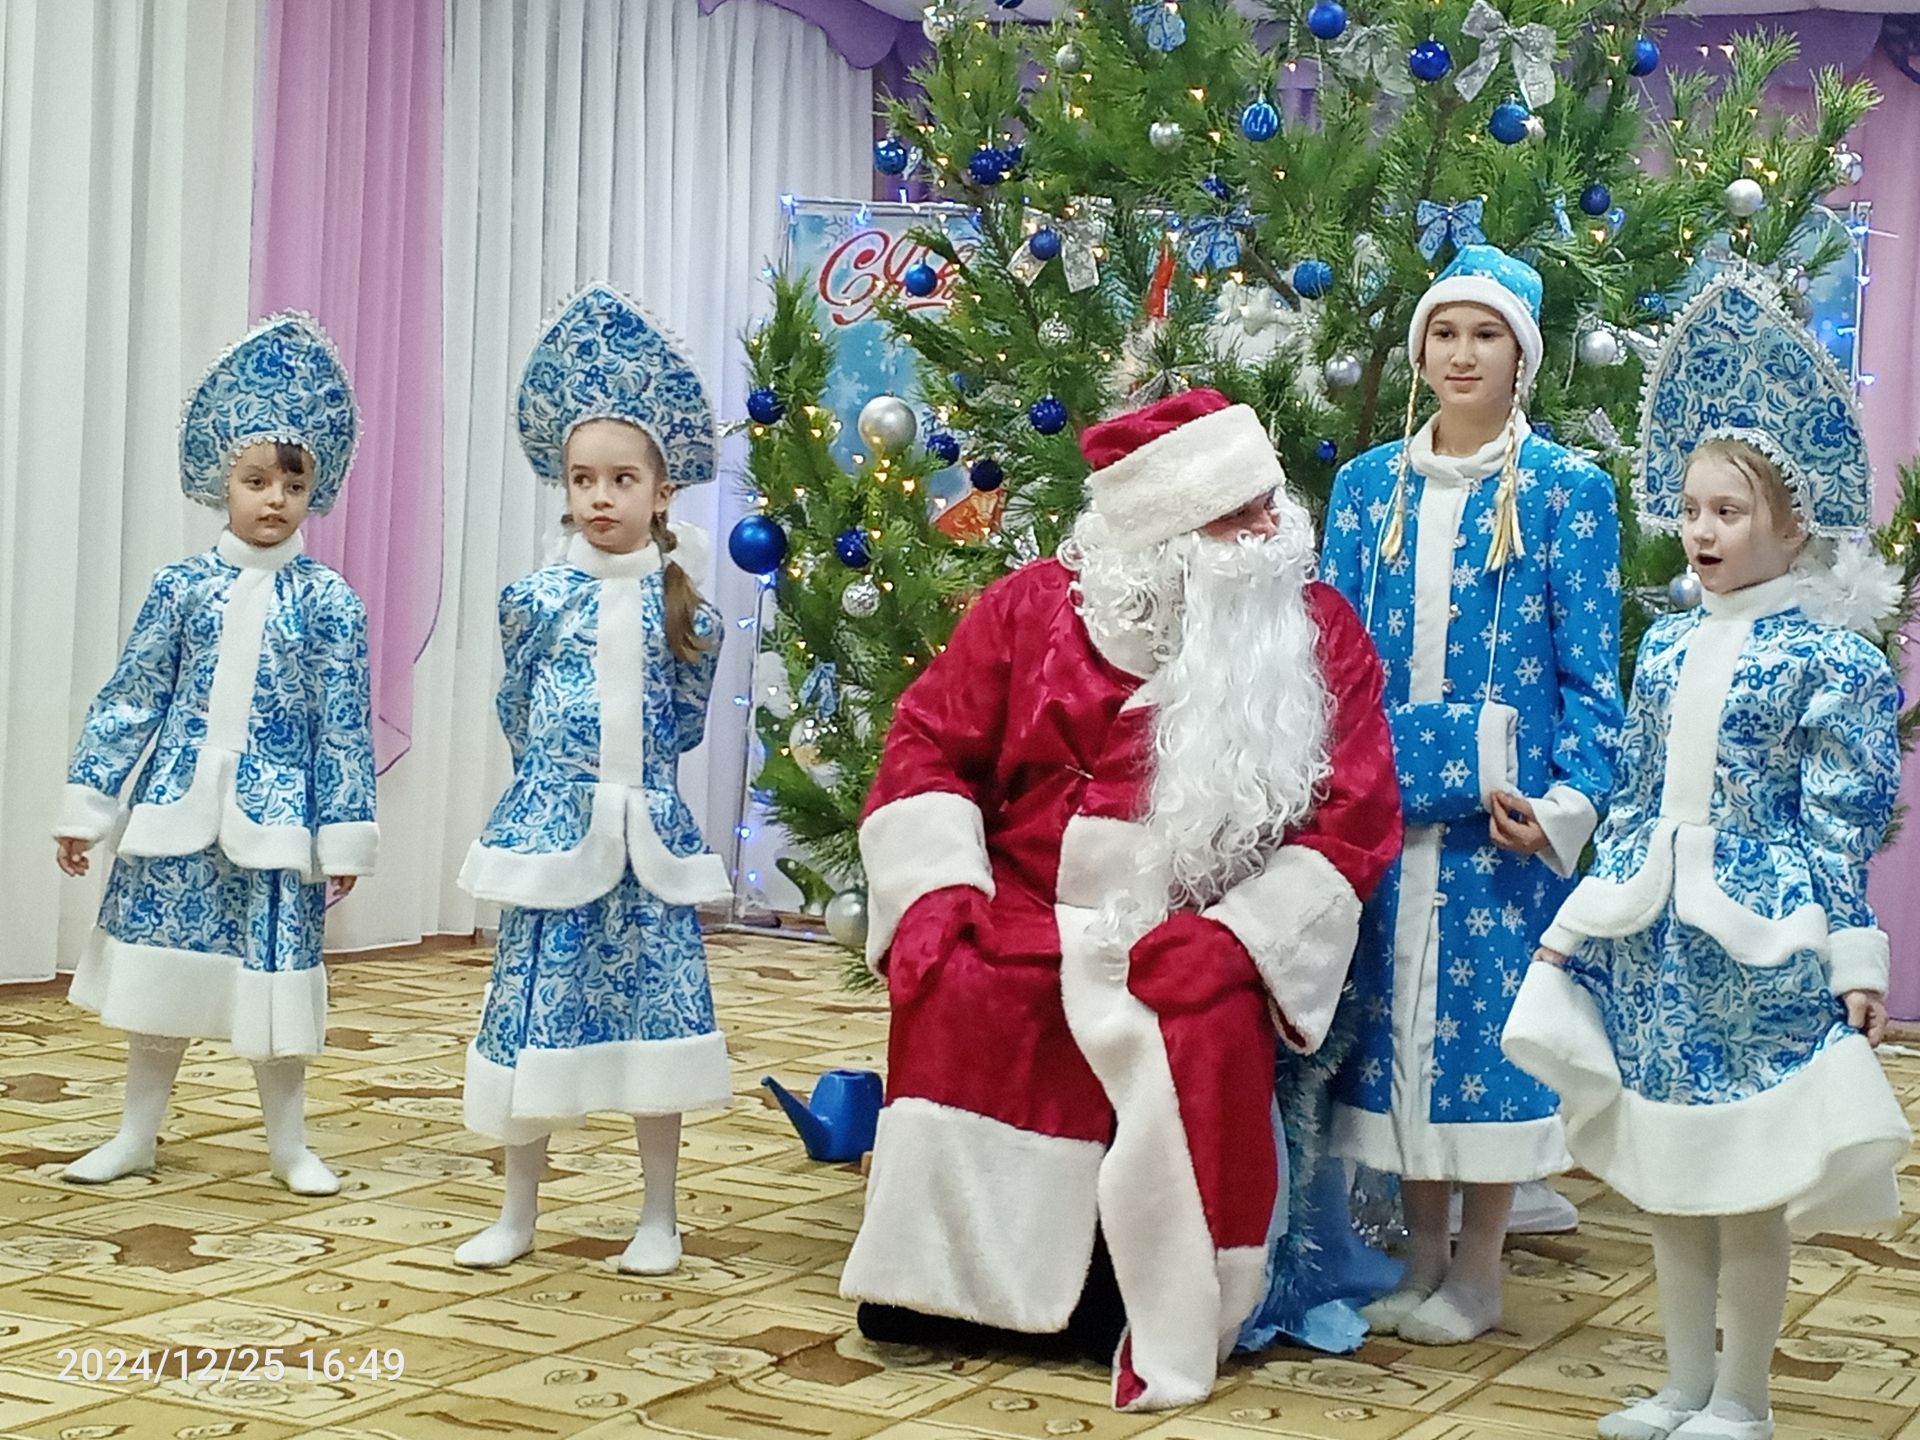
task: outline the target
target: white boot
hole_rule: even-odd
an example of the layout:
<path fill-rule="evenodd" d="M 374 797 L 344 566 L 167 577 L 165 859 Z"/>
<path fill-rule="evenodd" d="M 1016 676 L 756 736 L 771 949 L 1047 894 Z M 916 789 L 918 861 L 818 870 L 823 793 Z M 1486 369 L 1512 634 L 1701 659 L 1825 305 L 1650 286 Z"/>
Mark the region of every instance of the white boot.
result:
<path fill-rule="evenodd" d="M 304 1112 L 305 1058 L 296 1056 L 252 1062 L 267 1135 L 272 1175 L 298 1196 L 329 1196 L 340 1190 L 340 1179 L 306 1144 Z"/>
<path fill-rule="evenodd" d="M 70 1163 L 62 1173 L 67 1181 L 88 1184 L 108 1182 L 131 1174 L 149 1172 L 154 1166 L 158 1133 L 164 1120 L 170 1095 L 188 1039 L 129 1033 L 125 1096 L 119 1132 L 112 1139 Z"/>
<path fill-rule="evenodd" d="M 633 1239 L 623 1253 L 613 1261 L 613 1268 L 625 1274 L 664 1275 L 678 1269 L 682 1256 L 682 1244 L 677 1230 L 675 1193 L 681 1116 L 635 1116 L 636 1137 L 641 1157 L 645 1192 L 640 1218 Z"/>
<path fill-rule="evenodd" d="M 548 1137 L 543 1136 L 533 1142 L 504 1148 L 505 1192 L 500 1216 L 493 1224 L 455 1249 L 455 1263 L 469 1268 L 486 1269 L 502 1267 L 532 1251 L 538 1210 L 538 1189 L 545 1167 Z"/>

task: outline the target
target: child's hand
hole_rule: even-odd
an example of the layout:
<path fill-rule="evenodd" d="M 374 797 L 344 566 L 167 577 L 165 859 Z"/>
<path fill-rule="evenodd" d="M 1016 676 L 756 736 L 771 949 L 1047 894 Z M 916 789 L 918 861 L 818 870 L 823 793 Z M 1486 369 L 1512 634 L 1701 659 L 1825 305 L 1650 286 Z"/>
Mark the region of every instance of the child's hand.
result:
<path fill-rule="evenodd" d="M 331 900 L 336 901 L 344 898 L 351 893 L 357 882 L 358 877 L 354 875 L 332 876 L 329 882 L 331 894 Z"/>
<path fill-rule="evenodd" d="M 1533 954 L 1532 959 L 1536 962 L 1552 965 L 1558 967 L 1564 966 L 1568 958 L 1566 954 L 1542 945 Z"/>
<path fill-rule="evenodd" d="M 1877 1047 L 1885 1037 L 1889 1016 L 1883 997 L 1879 993 L 1865 990 L 1848 991 L 1841 997 L 1846 1007 L 1848 1024 L 1865 1035 L 1870 1045 Z"/>
<path fill-rule="evenodd" d="M 1536 854 L 1547 849 L 1549 842 L 1544 830 L 1536 820 L 1532 802 L 1524 796 L 1497 790 L 1493 795 L 1494 805 L 1490 815 L 1490 832 L 1493 842 L 1502 849 L 1526 855 Z"/>
<path fill-rule="evenodd" d="M 84 876 L 89 872 L 90 862 L 86 853 L 92 843 L 79 837 L 58 837 L 57 842 L 57 862 L 61 871 L 70 876 Z"/>

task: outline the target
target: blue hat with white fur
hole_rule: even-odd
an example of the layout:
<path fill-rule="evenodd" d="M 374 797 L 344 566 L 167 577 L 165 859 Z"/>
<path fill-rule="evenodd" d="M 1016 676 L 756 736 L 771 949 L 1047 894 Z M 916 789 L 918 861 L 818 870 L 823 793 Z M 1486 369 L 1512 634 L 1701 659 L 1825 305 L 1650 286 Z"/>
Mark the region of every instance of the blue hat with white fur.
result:
<path fill-rule="evenodd" d="M 1491 245 L 1477 244 L 1462 248 L 1421 297 L 1409 328 L 1408 347 L 1410 362 L 1417 365 L 1424 348 L 1428 321 L 1436 307 L 1456 303 L 1476 304 L 1494 311 L 1504 320 L 1520 345 L 1521 359 L 1515 391 L 1522 396 L 1529 392 L 1542 360 L 1543 341 L 1539 323 L 1543 289 L 1540 276 L 1534 268 Z"/>

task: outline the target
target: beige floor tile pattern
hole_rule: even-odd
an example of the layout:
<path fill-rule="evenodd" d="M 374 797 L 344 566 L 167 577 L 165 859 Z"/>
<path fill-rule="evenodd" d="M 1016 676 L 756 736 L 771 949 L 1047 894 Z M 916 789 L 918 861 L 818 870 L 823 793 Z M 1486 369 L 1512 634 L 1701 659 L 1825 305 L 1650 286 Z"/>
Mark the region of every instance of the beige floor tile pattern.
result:
<path fill-rule="evenodd" d="M 768 1071 L 801 1088 L 832 1065 L 878 1065 L 885 1049 L 885 1005 L 841 989 L 838 951 L 772 936 L 719 934 L 710 938 L 714 984 L 734 1059 L 734 1102 L 684 1131 L 679 1203 L 688 1259 L 670 1278 L 621 1277 L 605 1267 L 630 1233 L 642 1185 L 629 1127 L 615 1116 L 555 1138 L 536 1255 L 501 1272 L 471 1273 L 451 1265 L 451 1246 L 486 1222 L 499 1201 L 496 1154 L 460 1127 L 460 1072 L 486 974 L 488 952 L 460 942 L 334 962 L 330 1050 L 309 1077 L 312 1142 L 343 1174 L 339 1197 L 298 1201 L 269 1181 L 250 1070 L 215 1046 L 195 1046 L 183 1069 L 155 1174 L 89 1190 L 60 1182 L 60 1165 L 110 1132 L 120 1104 L 124 1054 L 118 1037 L 67 1006 L 55 986 L 0 992 L 0 1437 L 272 1440 L 308 1435 L 333 1440 L 610 1440 L 645 1435 L 781 1440 L 1254 1440 L 1463 1440 L 1590 1436 L 1596 1416 L 1659 1383 L 1662 1359 L 1644 1223 L 1601 1185 L 1576 1175 L 1561 1182 L 1583 1211 L 1580 1234 L 1513 1242 L 1505 1329 L 1472 1345 L 1430 1350 L 1381 1339 L 1339 1359 L 1285 1349 L 1230 1364 L 1210 1402 L 1173 1415 L 1115 1416 L 1095 1368 L 870 1346 L 857 1335 L 836 1278 L 860 1214 L 863 1181 L 856 1167 L 814 1165 L 757 1084 Z M 1872 1237 L 1824 1236 L 1797 1249 L 1788 1325 L 1774 1364 L 1781 1440 L 1920 1439 L 1920 1224 L 1912 1218 Z M 1920 1119 L 1920 1047 L 1886 1056 L 1908 1113 Z M 121 1352 L 121 1373 L 80 1373 L 71 1354 Z M 1908 1206 L 1920 1209 L 1920 1155 L 1901 1177 Z"/>

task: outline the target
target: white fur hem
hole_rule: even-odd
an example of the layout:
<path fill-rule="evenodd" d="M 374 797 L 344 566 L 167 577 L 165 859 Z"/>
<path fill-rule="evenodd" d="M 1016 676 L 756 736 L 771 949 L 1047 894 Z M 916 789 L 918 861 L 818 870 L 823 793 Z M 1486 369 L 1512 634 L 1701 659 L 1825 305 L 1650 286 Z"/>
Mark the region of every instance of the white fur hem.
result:
<path fill-rule="evenodd" d="M 879 1302 L 1029 1333 L 1054 1333 L 1064 1328 L 1084 1288 L 1095 1239 L 1097 1179 L 1104 1148 L 1096 1143 L 1019 1130 L 996 1119 L 905 1096 L 889 1103 L 880 1115 L 862 1223 L 843 1270 L 840 1294 L 849 1299 Z"/>
<path fill-rule="evenodd" d="M 1257 411 L 1239 404 L 1195 418 L 1157 437 L 1090 475 L 1087 483 L 1092 505 L 1107 522 L 1116 549 L 1140 550 L 1196 530 L 1285 485 L 1285 475 Z"/>
<path fill-rule="evenodd" d="M 325 965 L 271 972 L 245 968 L 241 957 L 121 942 L 96 927 L 76 967 L 67 996 L 73 1003 L 98 1015 L 103 1023 L 132 1033 L 227 1041 L 238 1055 L 252 1060 L 317 1055 L 323 1048 L 327 1017 L 327 981 Z"/>
<path fill-rule="evenodd" d="M 1477 721 L 1478 786 L 1482 808 L 1490 812 L 1494 809 L 1493 794 L 1498 791 L 1512 792 L 1517 789 L 1518 764 L 1517 747 L 1518 712 L 1514 707 L 1496 702 L 1487 702 L 1481 706 Z"/>
<path fill-rule="evenodd" d="M 1280 847 L 1260 874 L 1235 886 L 1202 915 L 1226 925 L 1249 951 L 1279 1012 L 1281 1038 L 1292 1050 L 1308 1054 L 1318 1049 L 1329 1030 L 1358 937 L 1362 904 L 1340 871 L 1319 852 L 1301 844 Z"/>
<path fill-rule="evenodd" d="M 377 823 L 366 822 L 339 822 L 321 825 L 315 835 L 315 849 L 319 868 L 326 876 L 361 876 L 374 874 L 377 859 L 379 836 Z"/>
<path fill-rule="evenodd" d="M 858 840 L 868 884 L 869 929 L 866 950 L 867 965 L 878 973 L 901 919 L 917 900 L 939 889 L 968 884 L 992 898 L 995 887 L 985 841 L 983 818 L 976 804 L 966 796 L 949 791 L 927 791 L 897 799 L 874 810 L 860 826 Z"/>
<path fill-rule="evenodd" d="M 1598 814 L 1593 804 L 1583 793 L 1566 784 L 1555 784 L 1541 797 L 1533 802 L 1535 819 L 1545 833 L 1549 848 L 1539 854 L 1540 860 L 1562 879 L 1571 878 L 1577 870 L 1581 854 L 1598 823 Z"/>
<path fill-rule="evenodd" d="M 1558 966 L 1533 964 L 1515 1001 L 1502 1041 L 1508 1058 L 1560 1092 L 1573 1158 L 1644 1211 L 1676 1215 L 1729 1215 L 1783 1208 L 1799 1231 L 1876 1225 L 1899 1216 L 1894 1170 L 1906 1154 L 1912 1135 L 1877 1058 L 1863 1036 L 1851 1035 L 1831 1044 L 1792 1076 L 1768 1090 L 1738 1101 L 1700 1105 L 1655 1102 L 1625 1088 L 1597 1007 L 1585 990 Z"/>
<path fill-rule="evenodd" d="M 133 807 L 118 846 L 120 853 L 141 857 L 173 857 L 194 854 L 216 843 L 235 865 L 254 870 L 290 870 L 309 882 L 319 879 L 313 833 L 303 826 L 263 825 L 245 814 L 237 801 L 236 776 L 239 754 L 205 742 L 195 756 L 194 773 L 186 794 L 167 804 L 141 803 Z"/>
<path fill-rule="evenodd" d="M 122 807 L 117 797 L 105 794 L 88 785 L 69 783 L 64 787 L 54 832 L 55 837 L 83 839 L 91 845 L 108 836 L 121 819 Z"/>
<path fill-rule="evenodd" d="M 474 898 L 526 908 L 564 910 L 590 904 L 619 886 L 629 863 L 641 885 L 665 903 L 676 905 L 712 904 L 728 897 L 733 891 L 723 860 L 708 851 L 680 858 L 668 851 L 653 828 L 645 790 L 604 781 L 595 784 L 587 833 L 572 850 L 540 853 L 512 851 L 476 841 L 470 849 L 457 881 Z"/>
<path fill-rule="evenodd" d="M 464 1088 L 464 1119 L 470 1131 L 511 1144 L 525 1143 L 601 1112 L 635 1115 L 661 1115 L 727 1107 L 731 1098 L 731 1079 L 724 1035 L 718 1031 L 663 1040 L 608 1042 L 561 1050 L 523 1049 L 512 1067 L 495 1064 L 469 1045 Z"/>
<path fill-rule="evenodd" d="M 1880 929 L 1868 927 L 1849 927 L 1831 931 L 1828 937 L 1828 968 L 1830 989 L 1837 997 L 1853 991 L 1866 991 L 1885 996 L 1890 982 L 1890 944 L 1888 935 Z"/>
<path fill-rule="evenodd" d="M 1526 1183 L 1571 1169 L 1563 1125 L 1557 1116 L 1509 1122 L 1434 1123 L 1415 1116 L 1376 1112 L 1335 1104 L 1328 1149 L 1338 1157 L 1412 1180 L 1443 1180 L 1469 1184 Z"/>

